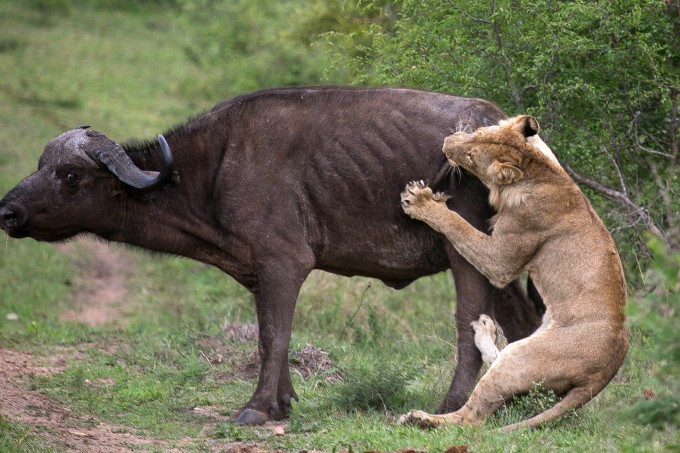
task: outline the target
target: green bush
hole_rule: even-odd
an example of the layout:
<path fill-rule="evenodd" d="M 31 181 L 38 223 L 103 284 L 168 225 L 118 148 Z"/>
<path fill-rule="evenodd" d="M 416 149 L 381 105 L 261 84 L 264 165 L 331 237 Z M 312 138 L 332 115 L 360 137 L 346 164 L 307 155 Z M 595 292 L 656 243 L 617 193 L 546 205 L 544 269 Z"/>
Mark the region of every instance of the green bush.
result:
<path fill-rule="evenodd" d="M 341 409 L 348 411 L 357 410 L 372 410 L 398 412 L 409 408 L 411 403 L 408 399 L 407 386 L 416 374 L 415 368 L 406 364 L 380 358 L 373 358 L 372 360 L 355 364 L 344 373 L 344 383 L 339 386 L 332 398 L 334 404 Z"/>
<path fill-rule="evenodd" d="M 305 6 L 298 1 L 286 0 L 281 1 L 263 0 L 234 0 L 227 2 L 216 2 L 209 0 L 180 0 L 181 10 L 176 23 L 185 33 L 184 53 L 186 58 L 206 74 L 201 88 L 208 93 L 219 91 L 219 96 L 223 97 L 273 86 L 308 85 L 321 83 L 323 70 L 320 60 L 320 51 L 304 41 L 297 31 L 301 20 L 300 12 Z"/>
<path fill-rule="evenodd" d="M 646 294 L 630 304 L 631 317 L 635 326 L 639 328 L 648 336 L 651 347 L 651 355 L 657 364 L 648 383 L 649 388 L 659 389 L 655 392 L 646 390 L 646 399 L 637 402 L 626 414 L 640 424 L 648 425 L 660 431 L 669 425 L 676 427 L 680 425 L 680 368 L 680 253 L 670 254 L 658 240 L 651 240 L 648 245 L 653 254 L 653 264 L 647 284 L 649 288 Z"/>
<path fill-rule="evenodd" d="M 543 136 L 563 162 L 598 185 L 581 182 L 599 213 L 614 235 L 629 270 L 634 270 L 649 257 L 643 234 L 648 230 L 657 231 L 668 243 L 680 243 L 680 175 L 678 171 L 680 118 L 677 114 L 680 95 L 680 22 L 678 0 L 607 0 L 559 2 L 544 0 L 509 0 L 483 1 L 439 0 L 433 1 L 395 0 L 388 9 L 382 0 L 354 1 L 365 20 L 352 29 L 326 33 L 321 40 L 333 54 L 331 65 L 350 69 L 356 84 L 409 86 L 492 100 L 509 114 L 528 113 L 538 116 Z M 629 272 L 629 279 L 637 279 L 637 272 Z"/>
<path fill-rule="evenodd" d="M 532 389 L 525 395 L 520 395 L 514 398 L 506 405 L 501 408 L 494 414 L 493 418 L 499 426 L 503 426 L 529 419 L 543 412 L 552 407 L 559 401 L 553 390 L 545 390 L 542 383 L 533 383 Z"/>

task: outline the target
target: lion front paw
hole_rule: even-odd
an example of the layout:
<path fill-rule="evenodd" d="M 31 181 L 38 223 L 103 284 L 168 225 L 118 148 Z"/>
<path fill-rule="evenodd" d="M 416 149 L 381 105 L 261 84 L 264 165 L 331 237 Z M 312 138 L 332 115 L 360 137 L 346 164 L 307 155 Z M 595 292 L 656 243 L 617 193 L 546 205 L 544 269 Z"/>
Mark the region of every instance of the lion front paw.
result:
<path fill-rule="evenodd" d="M 407 414 L 403 414 L 398 420 L 398 424 L 403 425 L 411 425 L 416 426 L 422 429 L 427 428 L 434 428 L 438 427 L 441 423 L 436 417 L 421 410 L 410 410 Z"/>
<path fill-rule="evenodd" d="M 445 204 L 449 197 L 441 192 L 435 193 L 426 185 L 424 181 L 413 181 L 409 183 L 401 194 L 401 205 L 405 213 L 412 217 L 420 220 L 424 219 L 427 209 L 428 203 L 441 203 Z"/>

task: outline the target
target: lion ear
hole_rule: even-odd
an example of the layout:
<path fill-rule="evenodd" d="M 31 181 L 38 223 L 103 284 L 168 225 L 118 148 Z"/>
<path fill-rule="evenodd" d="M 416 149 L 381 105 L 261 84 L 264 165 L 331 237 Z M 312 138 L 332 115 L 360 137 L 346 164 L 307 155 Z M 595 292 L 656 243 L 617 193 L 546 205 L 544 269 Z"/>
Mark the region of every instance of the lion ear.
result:
<path fill-rule="evenodd" d="M 495 162 L 490 168 L 490 175 L 493 181 L 497 185 L 507 185 L 520 180 L 523 176 L 523 171 L 518 167 L 508 163 Z"/>
<path fill-rule="evenodd" d="M 538 134 L 540 128 L 537 120 L 533 116 L 527 115 L 520 115 L 516 117 L 509 120 L 507 124 L 507 127 L 512 130 L 521 133 L 525 137 L 530 137 Z"/>

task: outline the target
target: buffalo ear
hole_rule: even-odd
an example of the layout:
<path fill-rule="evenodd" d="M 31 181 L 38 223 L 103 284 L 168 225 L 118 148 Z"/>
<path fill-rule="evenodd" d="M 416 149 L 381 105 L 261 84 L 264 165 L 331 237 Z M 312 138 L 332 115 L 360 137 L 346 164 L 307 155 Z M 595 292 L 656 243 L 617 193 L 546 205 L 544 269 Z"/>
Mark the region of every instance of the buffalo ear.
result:
<path fill-rule="evenodd" d="M 537 135 L 540 129 L 538 122 L 533 116 L 527 115 L 520 115 L 508 120 L 507 127 L 514 131 L 521 133 L 525 138 Z"/>
<path fill-rule="evenodd" d="M 503 163 L 499 162 L 495 162 L 489 167 L 491 180 L 498 186 L 510 184 L 519 180 L 523 177 L 523 171 L 519 167 L 507 162 Z"/>

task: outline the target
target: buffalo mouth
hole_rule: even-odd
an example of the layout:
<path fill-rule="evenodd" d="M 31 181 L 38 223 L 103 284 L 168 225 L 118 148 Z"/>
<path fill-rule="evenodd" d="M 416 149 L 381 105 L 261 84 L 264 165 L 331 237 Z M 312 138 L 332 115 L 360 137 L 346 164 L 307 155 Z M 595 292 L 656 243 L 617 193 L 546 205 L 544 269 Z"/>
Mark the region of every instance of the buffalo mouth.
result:
<path fill-rule="evenodd" d="M 59 231 L 51 229 L 42 231 L 36 228 L 32 228 L 27 226 L 27 227 L 19 229 L 11 229 L 3 228 L 9 237 L 16 239 L 31 238 L 41 242 L 60 242 L 69 239 L 78 234 L 77 232 L 69 231 Z"/>
<path fill-rule="evenodd" d="M 20 204 L 11 202 L 0 202 L 0 229 L 4 230 L 7 235 L 12 238 L 19 239 L 29 237 L 39 241 L 52 242 L 64 240 L 70 238 L 76 234 L 81 230 L 66 226 L 57 227 L 49 216 L 46 217 L 39 212 L 38 214 L 31 213 Z"/>
<path fill-rule="evenodd" d="M 4 230 L 7 235 L 12 238 L 19 239 L 28 237 L 32 237 L 32 229 L 30 225 L 26 222 L 19 225 L 11 225 L 4 221 L 0 225 L 0 229 Z"/>
<path fill-rule="evenodd" d="M 51 228 L 46 230 L 41 230 L 35 227 L 28 222 L 24 222 L 23 224 L 16 226 L 8 225 L 3 222 L 0 227 L 10 237 L 14 239 L 21 239 L 29 237 L 38 241 L 47 242 L 59 242 L 73 237 L 78 232 L 74 232 L 72 229 L 66 230 L 59 230 Z"/>
<path fill-rule="evenodd" d="M 30 235 L 30 230 L 25 228 L 12 228 L 3 226 L 1 229 L 4 230 L 7 235 L 12 238 L 19 239 L 23 238 L 31 236 Z"/>

